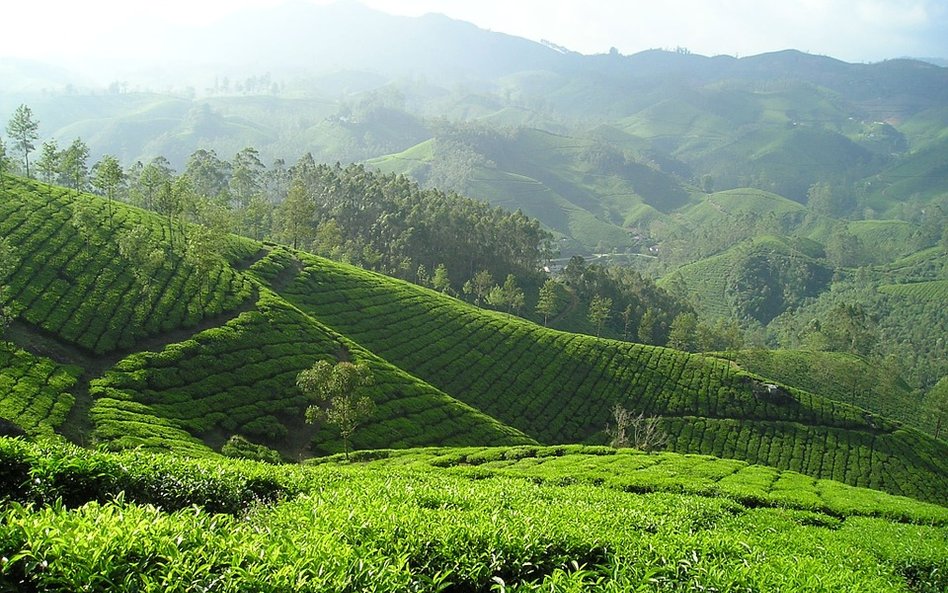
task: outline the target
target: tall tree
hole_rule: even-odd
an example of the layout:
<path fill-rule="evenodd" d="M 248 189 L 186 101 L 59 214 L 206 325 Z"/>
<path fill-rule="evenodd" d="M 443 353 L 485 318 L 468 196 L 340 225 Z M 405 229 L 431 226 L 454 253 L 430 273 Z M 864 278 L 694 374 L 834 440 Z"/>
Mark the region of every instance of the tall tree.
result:
<path fill-rule="evenodd" d="M 450 289 L 451 284 L 446 265 L 444 263 L 440 263 L 436 266 L 432 280 L 432 287 L 440 292 L 445 293 Z"/>
<path fill-rule="evenodd" d="M 948 420 L 948 375 L 939 380 L 929 392 L 926 398 L 926 406 L 928 410 L 932 415 L 935 424 L 934 431 L 934 437 L 938 439 L 942 428 L 946 420 Z"/>
<path fill-rule="evenodd" d="M 493 286 L 493 278 L 491 274 L 488 270 L 481 270 L 475 274 L 472 279 L 465 283 L 463 290 L 467 294 L 473 294 L 475 298 L 475 304 L 479 306 L 489 294 Z"/>
<path fill-rule="evenodd" d="M 613 302 L 610 297 L 603 297 L 599 295 L 595 295 L 590 302 L 588 313 L 588 319 L 597 327 L 597 338 L 601 333 L 601 329 L 604 322 L 609 316 L 611 312 Z"/>
<path fill-rule="evenodd" d="M 113 215 L 113 201 L 116 190 L 125 182 L 125 174 L 116 157 L 106 154 L 94 167 L 94 185 L 101 191 L 105 192 L 108 202 L 108 206 L 109 226 L 112 227 Z"/>
<path fill-rule="evenodd" d="M 306 408 L 305 417 L 307 423 L 322 421 L 337 428 L 343 440 L 346 459 L 349 459 L 349 444 L 352 435 L 360 423 L 374 412 L 375 407 L 373 401 L 363 393 L 364 388 L 373 383 L 373 378 L 370 368 L 363 363 L 340 362 L 334 365 L 322 360 L 315 363 L 312 367 L 301 372 L 297 377 L 297 386 L 304 395 L 314 403 Z"/>
<path fill-rule="evenodd" d="M 52 184 L 56 181 L 61 169 L 60 161 L 61 157 L 57 141 L 53 138 L 43 143 L 40 154 L 40 157 L 35 166 L 40 171 L 42 181 Z"/>
<path fill-rule="evenodd" d="M 144 225 L 135 225 L 128 229 L 123 229 L 116 233 L 116 237 L 119 253 L 128 264 L 128 267 L 137 281 L 143 294 L 152 293 L 157 287 L 155 282 L 157 273 L 165 264 L 167 260 L 165 252 L 152 237 L 148 227 Z"/>
<path fill-rule="evenodd" d="M 35 148 L 33 143 L 38 139 L 38 123 L 34 118 L 32 111 L 27 105 L 21 104 L 15 111 L 8 124 L 7 128 L 7 132 L 11 139 L 16 150 L 23 155 L 25 172 L 27 177 L 31 177 L 30 172 L 29 155 Z"/>
<path fill-rule="evenodd" d="M 62 171 L 63 175 L 70 181 L 77 194 L 83 190 L 88 176 L 88 166 L 89 148 L 80 138 L 76 138 L 63 153 L 61 161 Z"/>
<path fill-rule="evenodd" d="M 541 287 L 539 291 L 538 301 L 535 309 L 537 313 L 543 315 L 543 326 L 547 325 L 549 317 L 556 314 L 559 308 L 559 301 L 557 293 L 557 284 L 555 280 L 548 278 Z"/>
<path fill-rule="evenodd" d="M 6 145 L 1 137 L 0 139 L 0 189 L 4 188 L 5 181 L 4 176 L 8 168 L 8 158 L 7 154 Z"/>
<path fill-rule="evenodd" d="M 198 196 L 215 199 L 227 204 L 229 200 L 228 193 L 229 181 L 231 166 L 228 162 L 221 160 L 213 150 L 198 149 L 189 158 L 184 173 L 190 178 L 193 191 Z"/>
<path fill-rule="evenodd" d="M 666 345 L 674 349 L 692 352 L 696 349 L 698 322 L 697 316 L 692 312 L 678 314 L 672 321 Z"/>
<path fill-rule="evenodd" d="M 247 147 L 238 152 L 235 156 L 232 165 L 229 183 L 230 194 L 238 208 L 246 208 L 253 197 L 261 193 L 266 168 L 260 159 L 258 151 L 252 147 Z"/>
<path fill-rule="evenodd" d="M 314 200 L 309 196 L 302 178 L 296 177 L 293 182 L 286 198 L 279 208 L 279 231 L 283 238 L 291 242 L 294 249 L 298 249 L 301 245 L 308 244 L 313 234 L 316 206 Z"/>
<path fill-rule="evenodd" d="M 505 302 L 508 308 L 508 312 L 519 312 L 524 305 L 525 301 L 525 295 L 523 290 L 517 285 L 516 277 L 512 274 L 508 274 L 502 287 Z"/>
<path fill-rule="evenodd" d="M 202 319 L 206 313 L 206 306 L 210 291 L 209 287 L 211 272 L 220 260 L 220 252 L 222 245 L 223 235 L 215 229 L 198 223 L 188 233 L 186 244 L 185 260 L 192 266 L 200 281 L 198 297 L 199 312 Z"/>
<path fill-rule="evenodd" d="M 163 184 L 172 180 L 174 172 L 169 161 L 163 157 L 157 157 L 142 168 L 140 175 L 138 177 L 137 187 L 134 188 L 141 206 L 148 209 L 156 209 L 157 196 Z"/>

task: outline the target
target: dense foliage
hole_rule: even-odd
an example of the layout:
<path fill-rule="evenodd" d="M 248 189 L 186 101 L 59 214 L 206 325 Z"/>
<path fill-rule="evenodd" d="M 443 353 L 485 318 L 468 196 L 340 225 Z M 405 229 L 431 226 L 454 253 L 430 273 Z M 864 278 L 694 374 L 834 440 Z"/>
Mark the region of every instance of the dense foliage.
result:
<path fill-rule="evenodd" d="M 133 453 L 116 456 L 0 440 L 6 497 L 35 504 L 0 503 L 0 584 L 9 589 L 49 591 L 183 591 L 207 588 L 223 591 L 481 591 L 493 588 L 518 591 L 613 591 L 687 589 L 813 591 L 938 591 L 946 585 L 945 509 L 880 495 L 827 483 L 820 487 L 829 504 L 803 504 L 808 510 L 761 508 L 754 497 L 716 498 L 714 492 L 638 494 L 586 484 L 570 484 L 577 468 L 592 458 L 565 450 L 481 450 L 480 455 L 492 458 L 536 457 L 535 470 L 519 470 L 529 459 L 514 460 L 510 470 L 453 470 L 371 467 L 270 468 L 262 464 L 216 460 L 197 461 Z M 621 454 L 600 459 L 626 463 L 602 474 L 616 478 L 650 473 L 655 483 L 681 472 L 717 474 L 740 468 L 716 460 Z M 795 492 L 792 475 L 777 491 Z M 458 451 L 454 458 L 477 457 L 476 451 Z M 853 504 L 832 499 L 843 493 Z M 440 450 L 439 460 L 453 454 Z M 638 459 L 648 468 L 639 473 Z"/>
<path fill-rule="evenodd" d="M 234 433 L 276 447 L 291 457 L 309 454 L 310 438 L 316 450 L 335 451 L 343 448 L 334 429 L 322 425 L 316 432 L 303 426 L 303 415 L 309 401 L 296 387 L 297 374 L 317 361 L 353 357 L 368 364 L 376 382 L 365 390 L 379 409 L 352 438 L 356 447 L 413 446 L 438 443 L 469 444 L 481 443 L 508 444 L 530 442 L 528 438 L 387 363 L 294 308 L 273 293 L 263 291 L 254 311 L 246 312 L 223 325 L 197 334 L 189 340 L 167 346 L 162 352 L 133 353 L 92 383 L 94 436 L 110 448 L 191 449 L 199 444 L 191 434 L 219 446 L 214 435 Z M 273 278 L 293 260 L 287 252 L 278 250 L 251 266 L 251 272 Z"/>

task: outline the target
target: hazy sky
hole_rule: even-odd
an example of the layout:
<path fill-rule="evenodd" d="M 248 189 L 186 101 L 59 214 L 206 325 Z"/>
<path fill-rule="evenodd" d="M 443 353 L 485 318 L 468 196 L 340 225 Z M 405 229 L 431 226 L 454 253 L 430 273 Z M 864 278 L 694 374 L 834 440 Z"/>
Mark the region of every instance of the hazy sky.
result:
<path fill-rule="evenodd" d="M 543 38 L 583 53 L 603 53 L 614 47 L 627 54 L 651 48 L 687 47 L 693 52 L 707 55 L 726 54 L 743 56 L 782 49 L 793 48 L 855 62 L 907 56 L 948 58 L 948 1 L 944 0 L 411 0 L 363 0 L 364 4 L 392 14 L 415 15 L 436 11 L 486 28 L 538 40 Z M 299 0 L 32 0 L 6 3 L 1 12 L 5 24 L 0 39 L 0 55 L 44 59 L 104 54 L 111 35 L 133 28 L 145 39 L 152 28 L 173 24 L 206 24 L 229 12 Z"/>

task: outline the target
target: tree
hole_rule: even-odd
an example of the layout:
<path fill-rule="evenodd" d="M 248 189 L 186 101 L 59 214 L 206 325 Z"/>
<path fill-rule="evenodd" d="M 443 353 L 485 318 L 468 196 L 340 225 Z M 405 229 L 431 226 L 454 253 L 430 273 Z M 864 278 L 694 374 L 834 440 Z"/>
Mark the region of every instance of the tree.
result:
<path fill-rule="evenodd" d="M 430 277 L 424 264 L 419 264 L 419 265 L 416 271 L 416 275 L 417 283 L 422 286 L 428 286 L 430 283 Z"/>
<path fill-rule="evenodd" d="M 305 417 L 307 423 L 324 422 L 337 428 L 343 440 L 346 459 L 349 460 L 349 443 L 352 435 L 362 420 L 372 415 L 375 408 L 373 401 L 360 392 L 374 381 L 370 368 L 363 363 L 340 362 L 334 365 L 326 361 L 322 360 L 297 375 L 297 386 L 304 395 L 314 402 L 306 408 Z"/>
<path fill-rule="evenodd" d="M 44 182 L 52 184 L 56 181 L 61 169 L 61 154 L 55 139 L 51 139 L 43 143 L 39 159 L 35 165 L 41 174 L 41 178 Z"/>
<path fill-rule="evenodd" d="M 481 270 L 475 274 L 472 279 L 465 283 L 463 290 L 466 294 L 473 294 L 475 297 L 475 304 L 480 306 L 483 300 L 488 296 L 494 285 L 492 276 L 488 270 Z"/>
<path fill-rule="evenodd" d="M 112 204 L 116 190 L 125 180 L 125 175 L 123 170 L 117 159 L 114 156 L 106 154 L 94 167 L 94 184 L 100 191 L 104 191 L 108 200 L 108 206 L 109 226 L 112 227 L 113 215 Z"/>
<path fill-rule="evenodd" d="M 138 282 L 142 293 L 148 293 L 158 287 L 154 284 L 157 271 L 165 265 L 166 258 L 163 250 L 152 237 L 147 226 L 141 225 L 136 225 L 128 229 L 121 230 L 115 235 L 120 255 L 128 262 L 128 267 Z"/>
<path fill-rule="evenodd" d="M 164 184 L 172 182 L 173 174 L 173 170 L 170 163 L 163 157 L 158 156 L 142 168 L 141 172 L 138 177 L 138 181 L 136 189 L 141 206 L 148 209 L 157 209 L 157 200 L 158 194 Z"/>
<path fill-rule="evenodd" d="M 588 313 L 588 319 L 597 327 L 597 338 L 601 333 L 601 329 L 604 322 L 610 315 L 613 302 L 610 297 L 603 297 L 599 295 L 595 295 L 590 302 Z"/>
<path fill-rule="evenodd" d="M 680 350 L 692 352 L 695 351 L 698 325 L 698 321 L 697 316 L 693 313 L 682 313 L 675 317 L 671 324 L 667 344 L 668 347 Z"/>
<path fill-rule="evenodd" d="M 0 189 L 4 189 L 3 188 L 5 184 L 4 175 L 8 168 L 8 158 L 7 156 L 6 145 L 1 137 L 0 139 Z"/>
<path fill-rule="evenodd" d="M 67 149 L 63 152 L 60 163 L 62 167 L 62 173 L 71 183 L 77 194 L 83 189 L 88 175 L 88 167 L 87 163 L 89 155 L 89 148 L 80 138 L 76 138 Z"/>
<path fill-rule="evenodd" d="M 548 278 L 541 287 L 539 291 L 538 301 L 536 307 L 536 312 L 544 317 L 543 325 L 546 326 L 551 315 L 555 315 L 559 309 L 559 301 L 557 293 L 557 282 L 551 278 Z"/>
<path fill-rule="evenodd" d="M 654 344 L 658 327 L 658 315 L 653 308 L 647 307 L 641 319 L 637 333 L 639 341 L 644 344 Z"/>
<path fill-rule="evenodd" d="M 193 266 L 195 272 L 201 280 L 198 294 L 200 314 L 203 319 L 206 308 L 206 302 L 209 295 L 209 285 L 210 273 L 220 259 L 219 253 L 222 240 L 221 233 L 214 229 L 199 223 L 193 227 L 188 234 L 186 245 L 185 260 Z"/>
<path fill-rule="evenodd" d="M 33 114 L 30 108 L 22 103 L 15 111 L 7 127 L 7 132 L 13 142 L 13 146 L 23 155 L 25 172 L 27 177 L 30 177 L 29 153 L 34 150 L 34 143 L 38 138 L 38 122 L 33 118 Z"/>
<path fill-rule="evenodd" d="M 623 325 L 623 339 L 628 341 L 629 337 L 630 329 L 634 311 L 632 304 L 630 302 L 625 308 L 622 313 Z"/>
<path fill-rule="evenodd" d="M 661 449 L 667 444 L 668 436 L 661 427 L 662 419 L 658 416 L 647 416 L 641 411 L 637 416 L 617 403 L 612 409 L 612 413 L 614 425 L 606 424 L 605 433 L 610 437 L 610 446 L 617 448 L 627 448 L 632 447 L 647 452 Z"/>
<path fill-rule="evenodd" d="M 432 281 L 432 287 L 437 290 L 445 294 L 451 287 L 450 279 L 448 273 L 447 268 L 444 263 L 439 263 L 435 269 Z"/>
<path fill-rule="evenodd" d="M 296 249 L 302 244 L 308 243 L 307 239 L 312 236 L 314 219 L 316 212 L 316 205 L 313 199 L 309 196 L 304 183 L 300 177 L 296 177 L 293 181 L 287 197 L 279 207 L 280 219 L 280 231 L 284 238 L 292 243 L 293 248 Z"/>
<path fill-rule="evenodd" d="M 525 296 L 524 291 L 517 285 L 516 278 L 513 274 L 508 274 L 506 278 L 502 289 L 504 294 L 505 301 L 508 307 L 508 312 L 519 312 L 525 303 Z"/>

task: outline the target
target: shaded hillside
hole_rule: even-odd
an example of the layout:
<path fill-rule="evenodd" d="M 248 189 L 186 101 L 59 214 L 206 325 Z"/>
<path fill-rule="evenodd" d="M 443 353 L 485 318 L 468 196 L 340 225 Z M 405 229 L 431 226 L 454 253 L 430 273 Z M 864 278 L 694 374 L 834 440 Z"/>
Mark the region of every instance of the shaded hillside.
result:
<path fill-rule="evenodd" d="M 378 380 L 372 394 L 380 409 L 354 441 L 359 446 L 405 446 L 448 442 L 461 444 L 533 442 L 530 438 L 461 403 L 365 351 L 259 286 L 259 273 L 279 287 L 280 268 L 274 267 L 260 243 L 231 238 L 235 268 L 218 256 L 202 295 L 180 238 L 172 246 L 164 218 L 123 204 L 114 204 L 113 227 L 109 225 L 104 198 L 7 178 L 0 207 L 11 213 L 2 229 L 20 262 L 9 277 L 11 302 L 22 312 L 11 338 L 23 347 L 44 354 L 40 357 L 12 348 L 0 373 L 0 410 L 3 416 L 33 433 L 61 431 L 84 443 L 91 439 L 109 448 L 171 449 L 198 455 L 207 455 L 235 433 L 278 449 L 289 457 L 308 456 L 314 436 L 316 451 L 336 451 L 339 444 L 334 432 L 302 424 L 302 413 L 306 403 L 295 386 L 295 375 L 320 359 L 363 359 L 371 365 Z M 134 225 L 150 232 L 144 236 L 173 266 L 152 269 L 153 276 L 141 275 L 141 262 L 126 261 L 118 246 L 120 233 Z M 239 308 L 201 318 L 202 308 L 207 315 L 227 302 L 233 286 L 243 291 Z M 86 206 L 94 215 L 77 227 L 69 221 Z M 175 224 L 176 235 L 188 232 L 189 226 Z M 251 272 L 238 270 L 256 259 Z"/>

